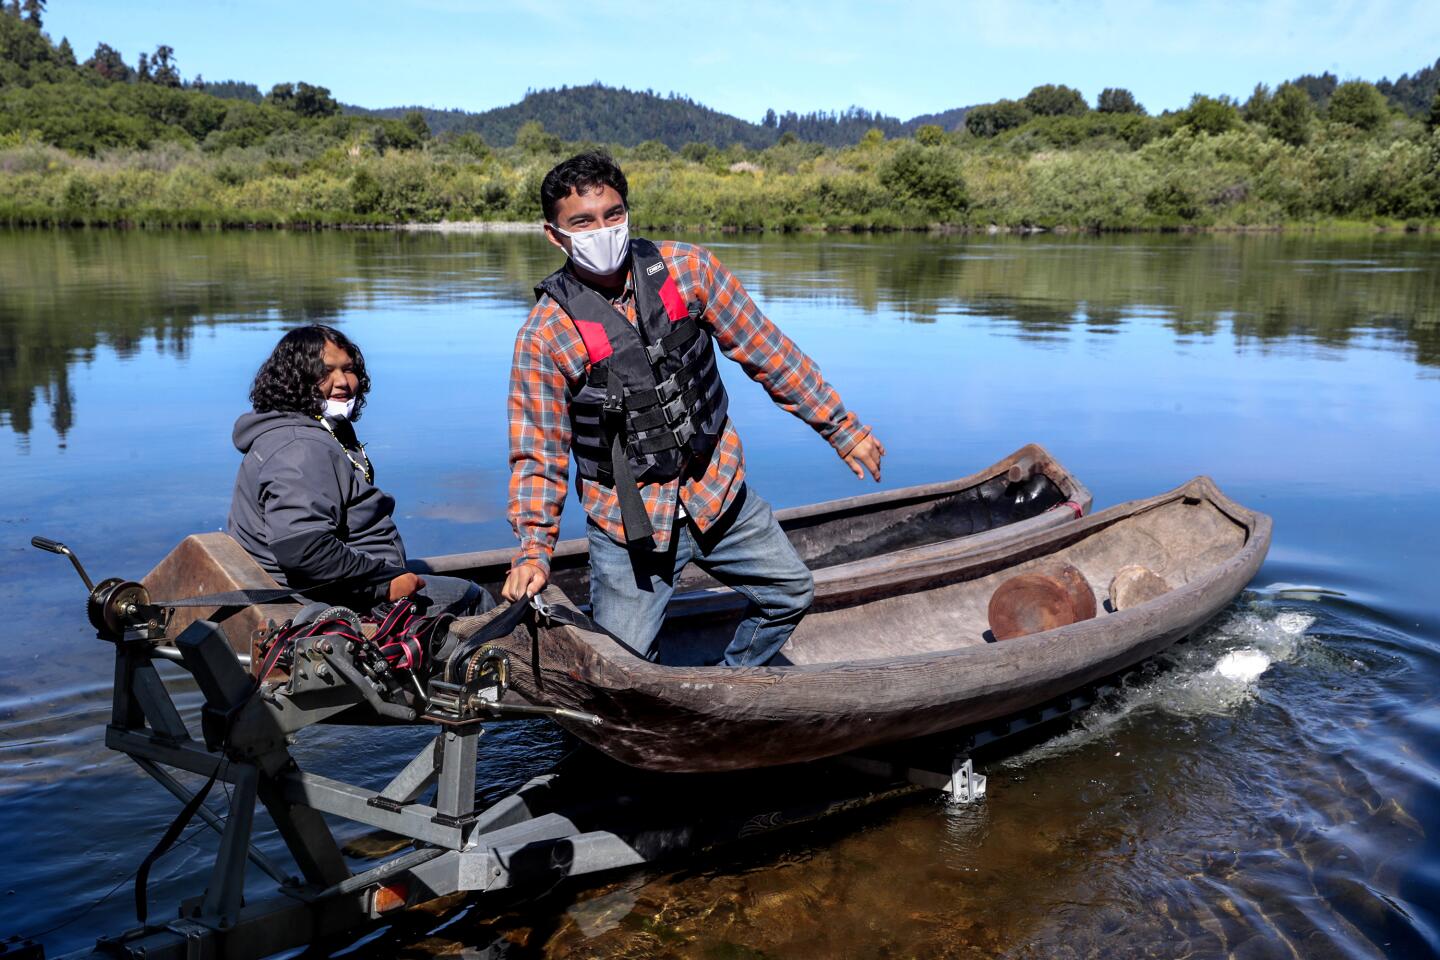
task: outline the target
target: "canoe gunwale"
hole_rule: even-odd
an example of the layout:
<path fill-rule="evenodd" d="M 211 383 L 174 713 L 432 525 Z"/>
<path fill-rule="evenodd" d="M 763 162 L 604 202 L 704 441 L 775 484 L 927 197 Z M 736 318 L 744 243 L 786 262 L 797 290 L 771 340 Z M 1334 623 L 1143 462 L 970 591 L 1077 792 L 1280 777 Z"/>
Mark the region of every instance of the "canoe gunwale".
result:
<path fill-rule="evenodd" d="M 1040 444 L 1029 443 L 982 470 L 957 479 L 865 494 L 818 503 L 784 508 L 775 511 L 776 520 L 785 528 L 806 526 L 808 520 L 836 520 L 849 513 L 858 514 L 887 509 L 896 509 L 945 497 L 979 485 L 1006 472 L 1014 465 L 1027 466 L 1042 473 L 1084 513 L 1088 513 L 1093 503 L 1092 493 Z M 445 555 L 414 560 L 409 567 L 419 573 L 466 576 L 481 582 L 503 578 L 514 557 L 514 547 L 505 547 L 482 551 Z M 588 564 L 588 541 L 584 536 L 558 542 L 552 554 L 552 572 Z M 1012 531 L 1039 518 L 1033 517 L 970 536 L 977 537 L 996 531 Z M 934 546 L 957 542 L 949 539 Z"/>

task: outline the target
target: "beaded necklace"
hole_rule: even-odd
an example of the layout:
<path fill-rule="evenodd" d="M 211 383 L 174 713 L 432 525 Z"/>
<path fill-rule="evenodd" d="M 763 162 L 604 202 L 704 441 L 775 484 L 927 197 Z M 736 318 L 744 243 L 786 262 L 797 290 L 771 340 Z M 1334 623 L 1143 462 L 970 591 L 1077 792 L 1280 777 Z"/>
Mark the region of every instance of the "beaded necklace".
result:
<path fill-rule="evenodd" d="M 350 450 L 340 439 L 327 419 L 322 416 L 315 417 L 337 442 L 341 447 L 346 457 L 357 470 L 363 475 L 367 482 L 373 483 L 373 469 L 370 461 L 364 449 L 365 445 L 357 440 L 356 446 L 362 460 L 363 464 L 352 456 Z"/>

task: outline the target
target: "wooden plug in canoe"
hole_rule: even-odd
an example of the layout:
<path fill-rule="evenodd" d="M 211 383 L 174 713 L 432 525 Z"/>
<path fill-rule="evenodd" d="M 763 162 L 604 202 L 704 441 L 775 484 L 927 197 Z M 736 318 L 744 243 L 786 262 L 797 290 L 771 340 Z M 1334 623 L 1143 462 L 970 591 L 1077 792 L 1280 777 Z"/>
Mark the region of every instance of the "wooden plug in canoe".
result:
<path fill-rule="evenodd" d="M 1091 493 L 1042 447 L 1031 443 L 976 474 L 953 480 L 776 511 L 777 519 L 808 566 L 817 569 L 884 556 L 946 556 L 1001 537 L 1054 527 L 1090 510 Z M 154 599 L 185 598 L 232 590 L 275 589 L 275 581 L 227 534 L 213 533 L 188 536 L 142 580 Z M 418 572 L 465 577 L 485 586 L 496 598 L 514 555 L 513 545 L 497 549 L 413 560 L 409 566 Z M 579 537 L 558 543 L 552 562 L 551 583 L 579 602 L 589 600 L 588 541 Z M 237 610 L 225 620 L 224 630 L 239 653 L 251 654 L 252 637 L 270 621 L 288 620 L 300 605 L 283 603 Z M 170 621 L 169 635 L 175 637 L 195 619 L 212 613 L 204 608 L 178 608 Z M 715 587 L 714 581 L 692 566 L 676 582 L 679 591 Z"/>
<path fill-rule="evenodd" d="M 1255 575 L 1269 548 L 1272 521 L 1227 499 L 1209 478 L 1201 477 L 1160 496 L 1124 504 L 1058 526 L 970 539 L 969 549 L 936 549 L 936 544 L 888 552 L 816 570 L 816 604 L 781 653 L 790 664 L 750 668 L 663 665 L 640 659 L 606 633 L 573 626 L 548 624 L 533 634 L 522 628 L 499 642 L 512 656 L 510 697 L 522 702 L 575 709 L 602 717 L 602 727 L 565 723 L 576 735 L 631 766 L 666 771 L 721 771 L 808 761 L 880 744 L 918 737 L 1014 714 L 1136 664 L 1189 634 L 1228 605 Z M 1152 600 L 1061 627 L 997 643 L 986 643 L 988 601 L 997 587 L 1018 574 L 1059 564 L 1073 564 L 1100 598 L 1121 568 L 1139 563 L 1170 587 Z M 676 599 L 660 641 L 663 651 L 682 639 L 717 659 L 743 610 L 743 601 L 727 591 L 705 590 Z M 549 587 L 545 597 L 551 604 L 570 604 L 561 589 Z M 489 615 L 460 622 L 461 632 L 479 630 Z"/>

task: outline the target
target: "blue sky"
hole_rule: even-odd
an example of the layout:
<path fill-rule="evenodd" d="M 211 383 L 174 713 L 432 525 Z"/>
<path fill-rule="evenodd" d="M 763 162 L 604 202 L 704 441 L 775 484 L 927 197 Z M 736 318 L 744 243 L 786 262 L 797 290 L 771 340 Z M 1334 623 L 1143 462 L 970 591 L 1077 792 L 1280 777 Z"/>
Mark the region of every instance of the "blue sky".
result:
<path fill-rule="evenodd" d="M 1378 79 L 1418 69 L 1440 58 L 1440 4 L 1433 0 L 1226 2 L 995 0 L 991 2 L 766 2 L 742 0 L 687 4 L 600 0 L 581 3 L 525 0 L 52 0 L 45 25 L 54 38 L 68 36 L 82 60 L 103 39 L 130 59 L 162 42 L 174 46 L 183 75 L 251 80 L 265 89 L 279 81 L 303 80 L 328 86 L 341 101 L 374 107 L 408 104 L 481 110 L 516 102 L 529 90 L 593 82 L 679 94 L 745 119 L 758 120 L 767 107 L 802 112 L 859 106 L 902 117 L 1022 95 L 1036 84 L 1051 82 L 1076 85 L 1091 101 L 1104 86 L 1128 86 L 1152 112 L 1184 105 L 1195 91 L 1246 96 L 1257 81 L 1275 83 L 1302 73 L 1329 70 L 1344 78 Z"/>

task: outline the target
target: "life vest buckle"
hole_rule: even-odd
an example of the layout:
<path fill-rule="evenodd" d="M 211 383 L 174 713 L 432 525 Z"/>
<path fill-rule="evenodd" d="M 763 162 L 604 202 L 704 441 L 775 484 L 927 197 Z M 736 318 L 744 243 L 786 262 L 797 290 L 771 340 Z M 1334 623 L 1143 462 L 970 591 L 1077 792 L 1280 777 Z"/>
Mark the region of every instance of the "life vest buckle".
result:
<path fill-rule="evenodd" d="M 656 393 L 661 403 L 666 403 L 676 398 L 681 392 L 680 388 L 673 375 L 656 384 Z"/>
<path fill-rule="evenodd" d="M 661 405 L 661 410 L 665 417 L 667 423 L 672 425 L 683 418 L 686 412 L 686 406 L 682 397 L 678 397 Z"/>
<path fill-rule="evenodd" d="M 683 421 L 671 430 L 679 446 L 683 446 L 688 443 L 694 436 L 696 431 L 692 422 L 688 419 Z"/>
<path fill-rule="evenodd" d="M 649 362 L 653 365 L 668 356 L 668 353 L 663 342 L 657 342 L 644 348 Z"/>
<path fill-rule="evenodd" d="M 624 415 L 624 404 L 623 389 L 619 377 L 611 375 L 606 382 L 607 393 L 601 406 L 602 418 L 611 418 Z"/>

